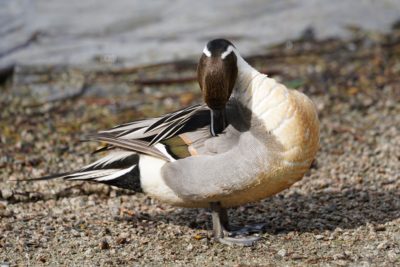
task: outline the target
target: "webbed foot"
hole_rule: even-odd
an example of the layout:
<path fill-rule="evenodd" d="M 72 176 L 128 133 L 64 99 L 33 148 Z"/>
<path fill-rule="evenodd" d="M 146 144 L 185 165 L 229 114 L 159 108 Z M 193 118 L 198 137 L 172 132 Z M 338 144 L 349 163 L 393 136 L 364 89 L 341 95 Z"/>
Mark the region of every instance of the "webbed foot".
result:
<path fill-rule="evenodd" d="M 219 242 L 223 244 L 232 245 L 251 246 L 262 237 L 256 236 L 251 236 L 251 234 L 264 232 L 265 224 L 246 225 L 246 226 L 242 228 L 229 226 L 228 216 L 226 209 L 221 207 L 220 203 L 214 202 L 210 204 L 212 212 L 213 231 L 214 239 Z"/>
<path fill-rule="evenodd" d="M 262 233 L 265 231 L 266 223 L 256 223 L 258 224 L 246 225 L 243 227 L 229 225 L 228 230 L 226 231 L 229 236 L 233 236 L 248 235 L 258 233 Z"/>
<path fill-rule="evenodd" d="M 222 237 L 215 237 L 214 239 L 222 244 L 231 245 L 250 246 L 255 245 L 253 244 L 261 238 L 257 236 L 238 237 L 233 237 L 226 236 Z"/>

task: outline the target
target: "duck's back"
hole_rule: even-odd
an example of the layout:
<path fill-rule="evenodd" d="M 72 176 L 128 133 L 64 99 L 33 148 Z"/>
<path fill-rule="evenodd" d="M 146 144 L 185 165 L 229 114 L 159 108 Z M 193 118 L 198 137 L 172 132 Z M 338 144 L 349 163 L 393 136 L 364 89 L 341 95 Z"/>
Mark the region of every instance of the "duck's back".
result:
<path fill-rule="evenodd" d="M 312 163 L 319 146 L 319 124 L 315 107 L 311 100 L 301 93 L 294 90 L 288 90 L 284 85 L 277 83 L 272 79 L 261 76 L 256 88 L 249 88 L 242 96 L 234 100 L 233 105 L 238 105 L 238 109 L 231 114 L 232 123 L 223 134 L 202 141 L 203 152 L 177 161 L 165 164 L 162 168 L 160 177 L 163 182 L 163 194 L 150 194 L 157 198 L 175 205 L 197 207 L 206 207 L 211 202 L 217 201 L 226 207 L 236 206 L 262 199 L 277 193 L 301 179 Z M 239 125 L 235 128 L 235 121 Z"/>
<path fill-rule="evenodd" d="M 273 171 L 265 176 L 271 176 L 282 185 L 276 187 L 287 187 L 302 178 L 311 165 L 319 148 L 319 121 L 315 105 L 307 96 L 296 90 L 289 89 L 285 86 L 264 75 L 259 75 L 253 82 L 253 86 L 247 90 L 242 99 L 248 99 L 248 105 L 252 110 L 258 124 L 262 124 L 268 134 L 266 137 L 265 144 L 270 147 L 275 159 Z"/>
<path fill-rule="evenodd" d="M 311 164 L 319 147 L 319 122 L 316 109 L 314 103 L 305 95 L 297 90 L 287 89 L 284 85 L 277 83 L 271 85 L 270 82 L 275 80 L 268 78 L 265 90 L 270 90 L 269 97 L 265 98 L 261 103 L 264 107 L 263 111 L 255 111 L 263 122 L 267 130 L 276 140 L 280 144 L 282 148 L 283 163 L 289 166 L 303 166 L 308 168 Z"/>

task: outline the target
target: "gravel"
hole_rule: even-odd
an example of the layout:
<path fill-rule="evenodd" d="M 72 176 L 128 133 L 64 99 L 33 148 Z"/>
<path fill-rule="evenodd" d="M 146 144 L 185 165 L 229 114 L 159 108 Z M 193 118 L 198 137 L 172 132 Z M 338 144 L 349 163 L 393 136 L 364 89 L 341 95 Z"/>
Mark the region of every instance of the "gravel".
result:
<path fill-rule="evenodd" d="M 110 89 L 109 95 L 85 95 L 74 99 L 42 104 L 32 96 L 20 94 L 23 90 L 11 82 L 1 87 L 0 103 L 4 108 L 1 114 L 0 179 L 1 185 L 0 208 L 0 265 L 8 266 L 23 265 L 45 266 L 63 265 L 107 266 L 124 265 L 158 265 L 207 266 L 223 265 L 244 266 L 264 265 L 269 266 L 393 266 L 400 265 L 400 79 L 400 32 L 395 30 L 387 36 L 373 33 L 357 32 L 352 40 L 346 42 L 334 39 L 318 42 L 301 40 L 270 48 L 265 56 L 252 58 L 252 63 L 273 73 L 276 78 L 307 93 L 317 105 L 321 122 L 321 148 L 314 166 L 303 179 L 290 188 L 271 198 L 230 210 L 233 223 L 240 224 L 263 222 L 267 224 L 261 240 L 253 247 L 226 246 L 212 241 L 210 215 L 208 210 L 175 208 L 153 200 L 143 194 L 88 183 L 55 181 L 29 183 L 16 180 L 69 170 L 91 161 L 95 156 L 89 154 L 97 144 L 79 142 L 82 133 L 88 133 L 130 120 L 163 113 L 200 100 L 196 83 L 139 86 L 132 81 L 137 77 L 144 78 L 180 76 L 193 73 L 192 66 L 179 72 L 167 66 L 120 76 L 103 74 L 103 80 L 91 85 Z M 119 108 L 125 104 L 135 100 L 141 103 L 133 108 Z M 123 87 L 128 89 L 126 95 L 113 95 L 114 90 Z M 181 92 L 186 92 L 185 100 L 181 98 Z M 164 103 L 170 104 L 162 109 Z"/>

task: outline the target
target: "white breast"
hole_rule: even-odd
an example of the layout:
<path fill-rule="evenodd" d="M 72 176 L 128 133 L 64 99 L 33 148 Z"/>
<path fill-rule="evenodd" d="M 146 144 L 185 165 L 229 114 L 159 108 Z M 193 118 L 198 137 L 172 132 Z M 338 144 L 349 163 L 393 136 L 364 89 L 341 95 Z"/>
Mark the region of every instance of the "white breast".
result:
<path fill-rule="evenodd" d="M 139 165 L 141 185 L 144 192 L 160 200 L 169 203 L 183 202 L 171 189 L 165 182 L 161 174 L 161 168 L 167 163 L 164 160 L 150 156 L 144 155 L 140 155 Z"/>

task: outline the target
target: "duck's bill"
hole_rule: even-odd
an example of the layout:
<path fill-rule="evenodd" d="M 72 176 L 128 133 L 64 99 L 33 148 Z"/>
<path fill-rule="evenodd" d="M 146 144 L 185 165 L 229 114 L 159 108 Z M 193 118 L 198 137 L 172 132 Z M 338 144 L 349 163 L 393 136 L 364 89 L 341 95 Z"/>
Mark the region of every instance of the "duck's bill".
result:
<path fill-rule="evenodd" d="M 210 130 L 212 135 L 215 136 L 216 136 L 222 132 L 226 127 L 226 117 L 225 108 L 221 108 L 223 109 L 211 109 L 210 116 L 211 114 L 211 121 Z"/>

